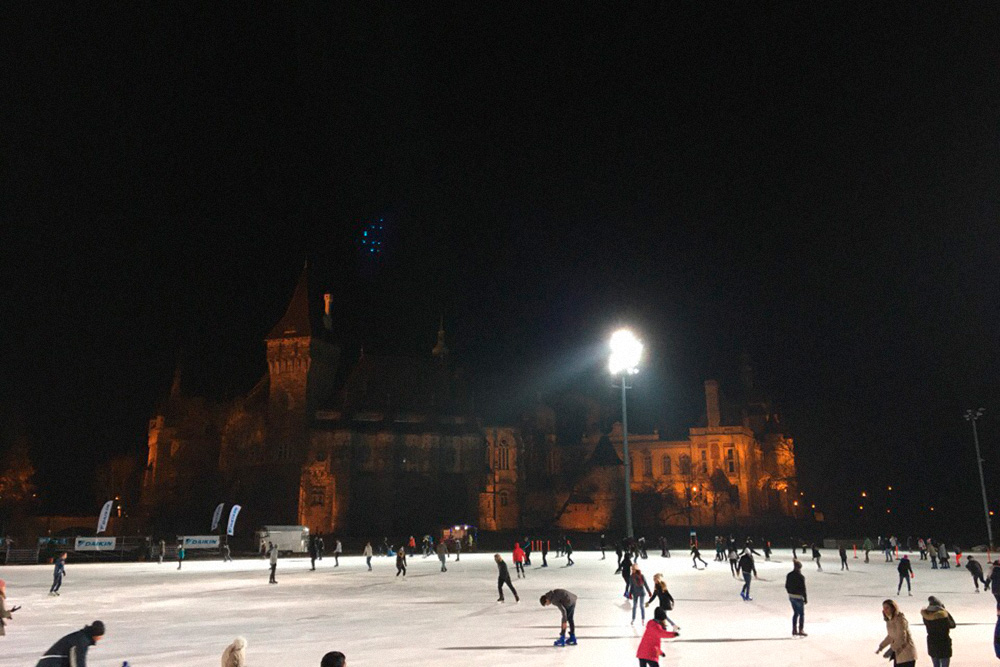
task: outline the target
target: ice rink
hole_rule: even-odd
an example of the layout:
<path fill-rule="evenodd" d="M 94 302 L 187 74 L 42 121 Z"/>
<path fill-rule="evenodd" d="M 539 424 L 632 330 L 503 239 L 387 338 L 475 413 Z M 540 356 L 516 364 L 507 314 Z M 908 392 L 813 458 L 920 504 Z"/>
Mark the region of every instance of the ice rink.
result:
<path fill-rule="evenodd" d="M 496 603 L 496 570 L 491 554 L 464 554 L 442 574 L 436 558 L 411 557 L 406 579 L 395 578 L 394 560 L 376 557 L 370 574 L 360 556 L 344 557 L 338 569 L 328 556 L 311 573 L 307 558 L 282 558 L 278 566 L 278 585 L 269 585 L 265 560 L 187 561 L 179 572 L 175 563 L 77 564 L 70 557 L 61 597 L 49 597 L 50 565 L 0 567 L 0 577 L 8 581 L 8 605 L 23 605 L 0 640 L 0 666 L 31 666 L 57 638 L 98 618 L 108 625 L 107 637 L 89 652 L 90 664 L 119 666 L 126 659 L 134 667 L 217 667 L 222 650 L 238 635 L 247 637 L 249 667 L 318 666 L 321 656 L 330 649 L 344 651 L 351 667 L 370 665 L 634 665 L 642 624 L 631 625 L 612 551 L 604 562 L 596 552 L 576 552 L 574 567 L 565 567 L 565 558 L 551 558 L 544 570 L 536 553 L 524 580 L 514 580 L 522 602 Z M 824 551 L 822 574 L 811 561 L 803 564 L 809 593 L 804 638 L 790 637 L 790 607 L 783 586 L 792 553 L 781 549 L 770 563 L 757 558 L 759 580 L 752 583 L 753 602 L 743 602 L 727 563 L 716 563 L 706 551 L 707 571 L 694 571 L 684 550 L 665 560 L 652 551 L 640 564 L 652 586 L 652 574 L 662 572 L 677 603 L 671 617 L 682 626 L 681 638 L 664 643 L 663 665 L 873 666 L 890 664 L 874 652 L 886 630 L 879 611 L 882 599 L 895 596 L 896 568 L 873 553 L 870 565 L 850 558 L 850 572 L 840 572 L 836 552 Z M 930 665 L 919 611 L 930 594 L 938 596 L 955 617 L 953 666 L 996 664 L 992 644 L 996 605 L 990 593 L 976 594 L 966 569 L 934 570 L 914 556 L 914 595 L 897 597 L 911 625 L 920 664 Z M 538 595 L 558 586 L 577 593 L 577 647 L 554 648 L 560 617 L 558 610 L 539 606 Z"/>

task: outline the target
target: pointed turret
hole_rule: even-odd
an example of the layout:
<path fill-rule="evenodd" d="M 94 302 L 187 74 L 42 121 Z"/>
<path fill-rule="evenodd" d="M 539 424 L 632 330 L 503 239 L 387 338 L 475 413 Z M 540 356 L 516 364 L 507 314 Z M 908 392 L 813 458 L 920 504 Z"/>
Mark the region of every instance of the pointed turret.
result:
<path fill-rule="evenodd" d="M 447 356 L 449 351 L 445 342 L 445 333 L 443 323 L 443 314 L 440 320 L 437 342 L 432 351 L 432 355 L 436 358 L 443 360 Z"/>
<path fill-rule="evenodd" d="M 267 340 L 277 340 L 287 338 L 296 338 L 311 337 L 312 329 L 310 322 L 308 286 L 308 264 L 306 261 L 290 302 L 284 315 L 267 336 Z"/>

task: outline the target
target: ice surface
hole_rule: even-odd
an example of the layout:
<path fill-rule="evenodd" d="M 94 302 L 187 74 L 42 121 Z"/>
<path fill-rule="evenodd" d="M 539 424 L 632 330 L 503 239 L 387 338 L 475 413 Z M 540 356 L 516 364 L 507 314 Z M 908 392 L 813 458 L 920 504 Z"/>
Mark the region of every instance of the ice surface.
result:
<path fill-rule="evenodd" d="M 187 561 L 179 572 L 175 563 L 77 564 L 70 557 L 61 597 L 47 597 L 51 565 L 0 567 L 0 578 L 8 580 L 8 604 L 22 604 L 0 642 L 0 667 L 32 666 L 54 640 L 97 618 L 107 623 L 107 637 L 89 652 L 92 665 L 117 667 L 126 659 L 135 667 L 217 667 L 222 650 L 239 634 L 248 638 L 249 667 L 318 666 L 321 656 L 330 649 L 344 651 L 351 667 L 370 665 L 634 665 L 642 625 L 630 626 L 612 552 L 604 562 L 596 552 L 576 552 L 576 566 L 565 568 L 565 558 L 549 558 L 550 566 L 543 570 L 535 553 L 526 580 L 514 580 L 522 602 L 496 603 L 496 570 L 491 554 L 462 554 L 460 563 L 449 559 L 447 573 L 440 573 L 437 558 L 411 557 L 408 577 L 396 579 L 393 559 L 373 558 L 374 572 L 368 573 L 361 557 L 343 557 L 339 569 L 328 556 L 310 573 L 308 558 L 282 558 L 278 565 L 278 585 L 267 585 L 268 567 L 265 560 Z M 663 572 L 677 604 L 670 616 L 683 627 L 681 639 L 664 642 L 663 665 L 874 666 L 890 664 L 874 652 L 885 633 L 879 603 L 895 594 L 896 570 L 877 556 L 868 564 L 850 558 L 851 571 L 841 573 L 835 552 L 824 552 L 822 574 L 808 560 L 804 566 L 809 594 L 804 640 L 790 637 L 790 607 L 782 585 L 792 557 L 789 551 L 776 551 L 770 564 L 758 558 L 759 581 L 753 582 L 753 602 L 743 602 L 727 564 L 710 561 L 707 571 L 695 571 L 682 550 L 667 560 L 654 553 L 640 563 L 651 584 L 653 573 Z M 994 665 L 992 642 L 996 603 L 989 593 L 974 594 L 970 574 L 963 568 L 936 572 L 914 556 L 914 597 L 897 597 L 910 623 L 918 650 L 918 664 L 930 665 L 919 610 L 930 593 L 939 597 L 959 623 L 953 633 L 955 665 Z M 558 586 L 576 592 L 579 647 L 553 648 L 560 617 L 558 610 L 539 606 L 538 595 Z"/>

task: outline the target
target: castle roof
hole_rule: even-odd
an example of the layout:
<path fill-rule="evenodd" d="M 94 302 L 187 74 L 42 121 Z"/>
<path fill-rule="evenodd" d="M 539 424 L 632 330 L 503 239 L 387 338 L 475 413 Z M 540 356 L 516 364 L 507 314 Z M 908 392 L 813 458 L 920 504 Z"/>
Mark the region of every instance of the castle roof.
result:
<path fill-rule="evenodd" d="M 310 321 L 308 286 L 308 263 L 303 269 L 288 306 L 284 315 L 267 336 L 267 340 L 275 340 L 285 338 L 293 338 L 308 337 L 312 335 L 312 329 Z"/>

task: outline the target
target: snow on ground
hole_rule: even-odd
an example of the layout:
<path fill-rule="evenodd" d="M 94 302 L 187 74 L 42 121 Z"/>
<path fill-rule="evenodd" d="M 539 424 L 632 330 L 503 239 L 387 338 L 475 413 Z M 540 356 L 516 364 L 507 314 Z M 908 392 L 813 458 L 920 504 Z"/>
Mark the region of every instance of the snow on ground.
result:
<path fill-rule="evenodd" d="M 268 567 L 264 560 L 188 561 L 179 572 L 175 563 L 75 564 L 70 556 L 61 597 L 47 597 L 51 565 L 0 567 L 0 578 L 8 580 L 8 604 L 23 604 L 0 643 L 0 666 L 32 666 L 54 640 L 98 618 L 108 626 L 107 637 L 90 651 L 91 665 L 119 665 L 127 659 L 133 667 L 215 667 L 225 646 L 238 634 L 248 638 L 249 667 L 317 667 L 325 651 L 343 650 L 351 667 L 392 664 L 421 665 L 633 665 L 642 625 L 630 626 L 612 552 L 604 562 L 596 552 L 576 552 L 574 567 L 565 567 L 565 558 L 550 558 L 546 570 L 535 553 L 526 580 L 514 580 L 522 602 L 496 603 L 496 570 L 491 554 L 463 554 L 459 563 L 449 559 L 447 573 L 440 573 L 437 558 L 411 557 L 408 577 L 397 579 L 392 559 L 373 558 L 374 572 L 368 573 L 362 557 L 344 557 L 338 569 L 328 556 L 310 573 L 308 558 L 282 558 L 278 566 L 278 585 L 267 585 Z M 727 564 L 710 561 L 707 571 L 694 571 L 684 551 L 667 560 L 654 553 L 640 563 L 651 584 L 653 573 L 663 572 L 677 604 L 670 616 L 682 626 L 682 637 L 665 643 L 663 665 L 873 666 L 890 664 L 874 652 L 885 633 L 879 605 L 885 597 L 895 597 L 896 567 L 873 555 L 870 565 L 850 558 L 851 571 L 841 573 L 835 552 L 826 551 L 822 574 L 808 560 L 804 566 L 809 594 L 805 640 L 790 637 L 790 607 L 782 585 L 792 559 L 789 551 L 776 551 L 772 563 L 758 559 L 759 580 L 753 583 L 753 602 L 743 602 Z M 919 610 L 930 593 L 939 597 L 959 623 L 953 633 L 956 666 L 993 664 L 994 601 L 991 594 L 974 594 L 970 575 L 963 569 L 935 571 L 915 557 L 914 597 L 898 597 L 918 647 L 918 664 L 930 665 Z M 553 648 L 560 618 L 558 609 L 539 606 L 538 596 L 559 586 L 580 595 L 576 613 L 579 647 Z"/>

